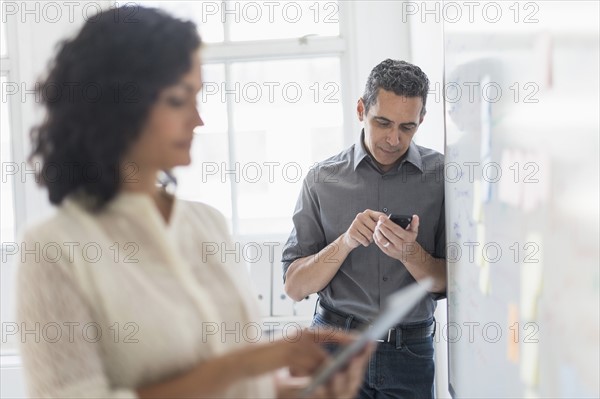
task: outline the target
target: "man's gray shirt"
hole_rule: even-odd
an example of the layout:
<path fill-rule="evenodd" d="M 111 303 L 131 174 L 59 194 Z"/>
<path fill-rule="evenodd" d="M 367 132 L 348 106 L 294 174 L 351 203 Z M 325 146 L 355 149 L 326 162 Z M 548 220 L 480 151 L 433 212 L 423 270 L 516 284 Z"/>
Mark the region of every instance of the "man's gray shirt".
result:
<path fill-rule="evenodd" d="M 384 173 L 377 167 L 369 154 L 364 150 L 362 133 L 360 141 L 344 151 L 316 165 L 306 177 L 293 216 L 294 227 L 284 248 L 282 257 L 284 278 L 290 264 L 296 259 L 316 254 L 346 231 L 359 213 L 369 209 L 389 214 L 419 215 L 420 220 L 417 241 L 428 253 L 437 258 L 446 258 L 446 244 L 444 198 L 444 156 L 436 151 L 416 145 L 412 142 L 398 167 Z M 367 247 L 360 245 L 350 253 L 332 280 L 319 294 L 320 301 L 341 312 L 354 315 L 371 322 L 390 294 L 416 281 L 401 262 L 383 253 L 374 242 Z M 421 301 L 406 317 L 405 322 L 425 321 L 433 315 L 439 295 L 431 294 Z"/>

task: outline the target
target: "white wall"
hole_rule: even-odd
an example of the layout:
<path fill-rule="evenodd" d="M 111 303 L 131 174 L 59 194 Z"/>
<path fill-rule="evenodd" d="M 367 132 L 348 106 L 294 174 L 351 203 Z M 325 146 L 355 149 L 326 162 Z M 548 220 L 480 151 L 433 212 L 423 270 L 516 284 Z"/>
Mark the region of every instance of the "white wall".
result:
<path fill-rule="evenodd" d="M 445 143 L 443 90 L 444 74 L 443 24 L 436 22 L 434 18 L 422 18 L 417 14 L 404 16 L 409 20 L 410 32 L 411 62 L 419 66 L 428 75 L 430 82 L 430 91 L 427 101 L 427 113 L 424 121 L 415 137 L 415 142 L 443 153 Z M 443 335 L 442 330 L 447 324 L 447 300 L 440 300 L 435 315 L 438 328 L 436 335 L 435 353 L 436 371 L 435 389 L 437 398 L 451 398 L 448 388 L 448 350 L 446 340 L 442 339 Z"/>
<path fill-rule="evenodd" d="M 408 60 L 410 56 L 409 25 L 398 22 L 402 11 L 402 1 L 347 1 L 341 2 L 343 20 L 341 20 L 341 34 L 348 38 L 347 56 L 342 65 L 343 80 L 346 84 L 342 89 L 346 108 L 345 113 L 346 134 L 345 139 L 346 146 L 353 144 L 356 140 L 361 128 L 356 113 L 356 103 L 363 93 L 367 78 L 372 68 L 385 59 L 390 58 Z"/>
<path fill-rule="evenodd" d="M 444 117 L 443 86 L 444 53 L 443 44 L 443 25 L 430 18 L 423 21 L 416 15 L 408 15 L 410 30 L 410 42 L 411 54 L 410 61 L 418 66 L 427 74 L 430 81 L 430 90 L 427 101 L 427 113 L 424 121 L 415 137 L 415 141 L 419 144 L 436 150 L 442 153 L 444 152 Z"/>
<path fill-rule="evenodd" d="M 14 399 L 27 397 L 21 367 L 18 356 L 0 356 L 0 398 L 9 398 Z"/>

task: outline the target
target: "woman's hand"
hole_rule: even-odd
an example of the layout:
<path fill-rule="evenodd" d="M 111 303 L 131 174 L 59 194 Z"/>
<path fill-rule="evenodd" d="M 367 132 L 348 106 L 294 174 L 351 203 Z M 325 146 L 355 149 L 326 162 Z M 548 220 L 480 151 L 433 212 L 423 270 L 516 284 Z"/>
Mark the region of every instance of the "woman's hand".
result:
<path fill-rule="evenodd" d="M 370 356 L 375 347 L 375 344 L 369 344 L 360 354 L 356 355 L 344 369 L 339 371 L 331 377 L 327 383 L 321 386 L 312 394 L 311 398 L 317 399 L 336 398 L 354 398 L 364 379 L 365 370 Z M 301 369 L 291 364 L 289 365 L 290 375 L 278 378 L 278 398 L 296 398 L 309 381 L 309 376 L 313 374 L 322 363 L 319 363 L 316 367 L 311 370 L 308 368 Z M 308 330 L 303 331 L 303 336 L 309 338 L 311 342 L 325 343 L 330 342 L 341 344 L 350 344 L 356 337 L 337 331 L 326 329 L 318 329 L 316 330 Z M 295 349 L 300 350 L 303 345 L 299 345 Z M 327 361 L 331 358 L 327 356 L 323 361 Z"/>
<path fill-rule="evenodd" d="M 355 398 L 359 389 L 363 382 L 365 374 L 365 370 L 370 357 L 376 346 L 375 344 L 371 344 L 358 355 L 354 357 L 346 368 L 336 373 L 325 385 L 318 388 L 312 396 L 314 398 Z"/>
<path fill-rule="evenodd" d="M 329 359 L 329 355 L 321 344 L 332 337 L 337 333 L 332 330 L 321 330 L 303 329 L 297 336 L 290 337 L 274 342 L 279 344 L 280 355 L 283 357 L 283 362 L 282 367 L 288 367 L 289 371 L 292 376 L 300 377 L 312 375 L 323 363 Z M 341 337 L 338 339 L 347 339 Z"/>
<path fill-rule="evenodd" d="M 302 330 L 300 339 L 294 344 L 294 337 L 291 341 L 293 352 L 304 352 L 315 344 L 325 354 L 324 358 L 318 359 L 314 358 L 313 360 L 318 360 L 318 364 L 314 364 L 310 367 L 304 367 L 297 361 L 290 361 L 288 364 L 290 374 L 296 377 L 309 376 L 313 374 L 323 363 L 329 359 L 329 355 L 323 350 L 322 344 L 333 343 L 341 345 L 345 345 L 349 344 L 355 340 L 356 336 L 342 332 L 342 331 L 329 328 L 318 327 L 314 328 Z M 306 356 L 308 353 L 297 354 L 293 353 L 292 356 Z"/>
<path fill-rule="evenodd" d="M 297 336 L 268 343 L 246 345 L 242 348 L 203 362 L 186 372 L 162 382 L 141 388 L 138 392 L 139 398 L 207 396 L 218 396 L 233 384 L 241 380 L 255 377 L 286 368 L 302 378 L 287 377 L 288 382 L 278 387 L 278 396 L 287 398 L 297 397 L 300 391 L 306 384 L 306 377 L 312 375 L 323 363 L 332 360 L 320 344 L 327 342 L 346 344 L 353 341 L 354 337 L 340 332 L 322 329 L 315 330 L 302 330 Z M 349 392 L 355 392 L 362 379 L 362 375 L 366 361 L 362 360 L 365 355 L 361 354 L 350 365 L 347 369 L 337 374 L 323 387 L 316 392 L 315 398 L 346 397 Z"/>

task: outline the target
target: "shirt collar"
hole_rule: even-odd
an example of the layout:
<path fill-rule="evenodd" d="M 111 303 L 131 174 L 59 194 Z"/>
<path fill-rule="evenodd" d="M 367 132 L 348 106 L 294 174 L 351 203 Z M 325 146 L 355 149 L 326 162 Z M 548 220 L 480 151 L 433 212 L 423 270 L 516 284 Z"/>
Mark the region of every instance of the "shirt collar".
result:
<path fill-rule="evenodd" d="M 353 166 L 355 171 L 361 162 L 366 159 L 372 162 L 372 157 L 368 153 L 364 145 L 364 128 L 360 134 L 358 142 L 354 145 L 354 164 Z M 410 162 L 423 173 L 422 160 L 419 150 L 412 139 L 403 161 L 399 164 L 398 169 L 399 170 L 404 162 Z"/>
<path fill-rule="evenodd" d="M 354 144 L 354 172 L 360 163 L 366 158 L 371 159 L 371 157 L 366 150 L 364 146 L 364 128 L 360 133 L 358 141 Z"/>
<path fill-rule="evenodd" d="M 419 169 L 419 171 L 423 172 L 422 159 L 421 155 L 418 148 L 416 144 L 411 140 L 406 158 L 405 159 L 406 162 L 409 162 Z"/>

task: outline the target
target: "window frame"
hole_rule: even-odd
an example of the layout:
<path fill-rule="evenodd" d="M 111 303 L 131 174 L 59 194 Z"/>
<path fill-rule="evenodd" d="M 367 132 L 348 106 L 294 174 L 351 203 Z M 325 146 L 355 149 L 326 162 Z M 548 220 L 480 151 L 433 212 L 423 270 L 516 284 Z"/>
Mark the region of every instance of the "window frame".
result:
<path fill-rule="evenodd" d="M 212 43 L 212 42 L 203 43 L 201 55 L 204 64 L 224 64 L 224 79 L 227 84 L 231 83 L 231 64 L 239 62 L 264 60 L 303 59 L 321 57 L 338 57 L 340 61 L 341 102 L 343 119 L 342 124 L 343 135 L 342 140 L 344 149 L 356 139 L 353 128 L 356 123 L 352 118 L 354 114 L 350 112 L 353 102 L 349 94 L 355 92 L 352 76 L 356 73 L 352 66 L 353 55 L 349 48 L 349 42 L 355 35 L 350 23 L 354 18 L 353 5 L 343 1 L 337 0 L 338 10 L 339 35 L 322 37 L 309 35 L 290 39 L 256 40 L 250 41 L 230 41 L 230 19 L 226 19 L 223 27 L 224 37 L 223 42 Z M 228 157 L 226 161 L 231 165 L 236 163 L 233 103 L 226 101 L 227 123 Z M 239 194 L 236 182 L 230 179 L 231 207 L 231 226 L 233 237 L 240 236 L 240 227 L 238 210 Z M 112 6 L 116 6 L 119 2 L 112 2 Z"/>
<path fill-rule="evenodd" d="M 26 162 L 24 142 L 24 135 L 22 130 L 21 109 L 21 103 L 17 100 L 18 96 L 9 96 L 7 100 L 9 119 L 10 153 L 11 162 L 22 165 Z M 0 74 L 7 79 L 7 82 L 19 82 L 19 55 L 17 43 L 17 36 L 18 26 L 14 23 L 14 19 L 8 18 L 5 23 L 6 43 L 6 53 L 0 59 Z M 18 233 L 22 230 L 26 220 L 25 183 L 17 184 L 20 180 L 18 172 L 12 179 L 13 208 L 12 210 L 14 219 L 13 234 L 14 240 L 18 241 Z M 6 347 L 8 343 L 2 343 L 2 347 L 0 351 L 0 357 L 4 359 L 8 359 L 17 355 L 18 351 L 16 347 Z M 0 257 L 4 258 L 4 253 L 6 250 L 6 242 L 0 241 Z M 0 294 L 0 300 L 9 299 L 13 290 L 8 290 L 8 296 L 5 291 Z M 6 268 L 5 263 L 0 263 L 0 267 Z"/>
<path fill-rule="evenodd" d="M 356 98 L 352 95 L 356 92 L 356 47 L 353 43 L 356 33 L 353 24 L 355 15 L 353 2 L 339 1 L 339 36 L 314 37 L 309 35 L 297 38 L 251 41 L 228 41 L 229 37 L 228 28 L 224 29 L 225 41 L 217 43 L 204 43 L 202 53 L 203 62 L 207 64 L 224 63 L 227 82 L 231 75 L 230 68 L 232 63 L 237 62 L 264 60 L 303 59 L 327 56 L 340 58 L 340 98 L 343 114 L 343 131 L 342 144 L 344 148 L 354 142 L 357 124 L 352 111 Z M 31 55 L 27 50 L 19 51 L 19 42 L 34 46 L 33 38 L 29 26 L 20 26 L 19 21 L 12 18 L 6 18 L 6 54 L 0 57 L 0 73 L 7 78 L 7 82 L 22 82 L 24 77 L 30 75 L 31 67 L 27 66 Z M 30 147 L 27 141 L 29 136 L 23 129 L 39 112 L 28 104 L 21 103 L 19 95 L 8 96 L 10 143 L 11 160 L 22 167 L 26 165 L 28 152 Z M 30 181 L 25 182 L 17 173 L 13 181 L 13 198 L 14 232 L 15 241 L 19 239 L 19 234 L 28 222 L 40 216 L 35 204 L 39 200 L 45 198 L 45 194 L 31 185 Z M 237 208 L 238 193 L 235 182 L 231 181 L 232 226 L 234 237 L 239 236 Z M 227 102 L 228 124 L 229 155 L 227 162 L 235 161 L 232 105 Z M 0 355 L 4 359 L 17 355 L 17 348 L 3 346 Z M 281 233 L 267 236 L 282 242 L 286 237 Z M 119 5 L 117 1 L 101 2 L 104 6 L 109 7 Z M 7 290 L 0 299 L 8 299 L 12 293 Z M 5 252 L 5 245 L 0 245 L 0 256 Z M 26 69 L 21 71 L 21 62 Z"/>

